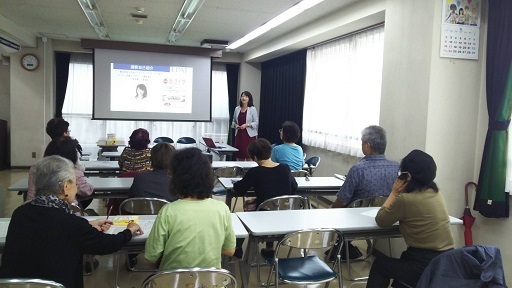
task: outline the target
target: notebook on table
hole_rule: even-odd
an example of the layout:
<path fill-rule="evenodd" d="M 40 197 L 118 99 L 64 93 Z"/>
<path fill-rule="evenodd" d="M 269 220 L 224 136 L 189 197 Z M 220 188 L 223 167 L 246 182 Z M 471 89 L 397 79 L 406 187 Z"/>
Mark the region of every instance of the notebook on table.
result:
<path fill-rule="evenodd" d="M 216 145 L 212 138 L 204 137 L 202 137 L 202 138 L 205 143 L 207 147 L 212 148 L 214 148 L 221 149 L 226 147 L 222 146 Z"/>

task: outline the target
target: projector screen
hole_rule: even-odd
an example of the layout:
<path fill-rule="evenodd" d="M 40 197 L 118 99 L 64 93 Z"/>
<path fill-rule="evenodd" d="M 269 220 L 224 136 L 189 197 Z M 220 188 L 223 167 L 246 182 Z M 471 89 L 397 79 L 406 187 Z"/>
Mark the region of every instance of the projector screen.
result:
<path fill-rule="evenodd" d="M 127 51 L 104 49 L 94 49 L 94 76 L 93 119 L 124 120 L 190 121 L 196 121 L 207 122 L 211 121 L 211 58 L 205 56 Z"/>

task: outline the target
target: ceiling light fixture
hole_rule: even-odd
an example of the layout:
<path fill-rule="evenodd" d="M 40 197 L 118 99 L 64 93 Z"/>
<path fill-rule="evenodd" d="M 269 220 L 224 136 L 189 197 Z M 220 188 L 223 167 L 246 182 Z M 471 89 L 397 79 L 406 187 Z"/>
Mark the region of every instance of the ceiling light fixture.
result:
<path fill-rule="evenodd" d="M 260 36 L 270 30 L 278 26 L 308 9 L 322 2 L 324 0 L 304 0 L 299 3 L 293 6 L 279 15 L 252 31 L 240 39 L 227 46 L 227 49 L 235 49 Z"/>
<path fill-rule="evenodd" d="M 168 36 L 168 42 L 175 43 L 183 34 L 197 13 L 198 11 L 205 1 L 206 0 L 185 0 L 183 5 L 180 11 Z"/>
<path fill-rule="evenodd" d="M 99 9 L 97 5 L 95 0 L 77 0 L 81 7 L 84 13 L 100 39 L 110 39 L 107 29 L 105 25 Z"/>

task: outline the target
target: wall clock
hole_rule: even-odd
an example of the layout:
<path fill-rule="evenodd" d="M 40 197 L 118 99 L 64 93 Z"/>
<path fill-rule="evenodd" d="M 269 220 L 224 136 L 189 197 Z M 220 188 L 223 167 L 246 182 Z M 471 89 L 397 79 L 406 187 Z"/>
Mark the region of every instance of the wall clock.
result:
<path fill-rule="evenodd" d="M 28 71 L 32 71 L 36 70 L 39 66 L 40 62 L 38 57 L 34 54 L 29 53 L 24 55 L 23 55 L 21 59 L 21 64 L 24 69 Z"/>

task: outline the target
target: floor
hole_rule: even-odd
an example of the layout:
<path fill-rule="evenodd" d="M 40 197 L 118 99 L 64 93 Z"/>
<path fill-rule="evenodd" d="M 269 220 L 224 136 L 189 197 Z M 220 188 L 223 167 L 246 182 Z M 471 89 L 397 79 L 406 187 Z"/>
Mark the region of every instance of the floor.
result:
<path fill-rule="evenodd" d="M 10 217 L 15 208 L 22 204 L 22 197 L 15 192 L 7 191 L 7 187 L 20 179 L 28 177 L 28 170 L 23 170 L 6 170 L 0 171 L 0 195 L 0 213 L 0 217 Z M 85 287 L 95 288 L 100 287 L 115 287 L 115 271 L 113 263 L 114 259 L 113 255 L 107 255 L 105 256 L 96 256 L 100 263 L 98 268 L 89 276 L 84 276 L 84 281 Z M 150 272 L 130 272 L 125 269 L 124 264 L 124 255 L 120 254 L 120 259 L 121 265 L 119 271 L 119 287 L 129 287 L 131 288 L 140 287 L 145 278 L 151 274 Z M 357 277 L 362 276 L 367 276 L 371 265 L 371 256 L 368 260 L 351 263 L 352 274 Z M 361 288 L 367 285 L 364 281 L 348 281 L 345 263 L 342 267 L 344 277 L 343 286 L 348 287 Z M 94 200 L 88 208 L 92 208 L 100 215 L 106 215 L 105 205 L 103 200 Z M 251 272 L 250 287 L 260 287 L 256 278 L 256 267 Z M 365 242 L 355 240 L 354 244 L 360 247 L 361 251 L 364 251 Z M 268 274 L 268 268 L 262 267 L 262 274 L 265 281 Z M 137 267 L 144 267 L 143 255 L 139 255 L 139 263 Z M 324 285 L 310 285 L 307 287 L 324 287 Z M 330 287 L 337 287 L 338 283 L 330 283 Z M 290 284 L 288 285 L 279 285 L 285 287 L 298 287 Z M 239 208 L 237 205 L 237 212 L 242 210 L 241 203 Z M 237 275 L 237 280 L 241 278 Z"/>

